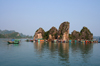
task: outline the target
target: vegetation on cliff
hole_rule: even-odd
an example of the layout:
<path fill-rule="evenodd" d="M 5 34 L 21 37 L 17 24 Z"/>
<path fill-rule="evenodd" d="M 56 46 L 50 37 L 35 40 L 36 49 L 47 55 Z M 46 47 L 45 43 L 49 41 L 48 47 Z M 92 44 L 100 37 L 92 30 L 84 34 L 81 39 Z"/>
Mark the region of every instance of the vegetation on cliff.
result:
<path fill-rule="evenodd" d="M 87 27 L 83 27 L 81 31 L 79 32 L 74 30 L 69 36 L 69 39 L 77 40 L 79 39 L 82 40 L 80 39 L 88 40 L 92 40 L 93 39 L 93 35 Z"/>
<path fill-rule="evenodd" d="M 45 32 L 43 29 L 44 28 L 38 28 L 40 29 L 36 30 L 34 37 L 34 39 L 38 39 L 42 38 L 45 39 L 49 39 L 49 35 L 54 36 L 56 39 L 57 37 L 57 32 L 58 32 L 56 28 L 54 27 L 53 26 L 50 30 Z"/>
<path fill-rule="evenodd" d="M 68 35 L 69 33 L 69 22 L 63 22 L 60 26 L 58 32 L 59 37 L 60 35 L 59 39 L 62 39 L 63 37 L 63 35 L 66 31 Z"/>
<path fill-rule="evenodd" d="M 59 34 L 61 36 L 60 39 L 62 39 L 64 35 L 66 38 L 67 34 L 69 34 L 69 22 L 63 22 L 60 26 L 58 31 L 55 27 L 53 27 L 49 30 L 45 32 L 42 28 L 40 28 L 37 30 L 36 31 L 34 37 L 34 39 L 41 39 L 39 38 L 47 39 L 51 39 L 49 40 L 53 39 L 57 39 Z M 66 35 L 63 34 L 65 33 Z"/>
<path fill-rule="evenodd" d="M 69 35 L 69 39 L 76 39 L 74 40 L 80 39 L 80 34 L 79 36 L 80 32 L 74 30 L 72 33 L 72 34 Z"/>
<path fill-rule="evenodd" d="M 62 22 L 64 23 L 61 23 L 60 27 L 59 25 L 59 30 L 58 30 L 54 27 L 53 27 L 49 30 L 45 32 L 42 28 L 39 28 L 35 33 L 34 38 L 36 39 L 37 37 L 37 39 L 41 38 L 49 40 L 48 39 L 52 40 L 53 39 L 68 40 L 67 41 L 70 39 L 75 40 L 82 40 L 80 39 L 88 40 L 92 40 L 93 39 L 93 35 L 87 27 L 83 27 L 81 31 L 79 32 L 74 30 L 70 35 L 69 32 L 69 24 L 71 23 L 67 22 Z"/>
<path fill-rule="evenodd" d="M 49 35 L 51 35 L 51 39 L 57 39 L 57 34 L 58 30 L 54 27 L 52 27 L 49 31 Z"/>
<path fill-rule="evenodd" d="M 43 28 L 39 28 L 36 32 L 38 32 L 42 33 L 43 36 L 45 32 Z"/>
<path fill-rule="evenodd" d="M 92 40 L 93 39 L 93 35 L 87 27 L 83 27 L 81 31 L 80 32 L 80 37 L 81 39 Z"/>
<path fill-rule="evenodd" d="M 43 38 L 44 39 L 48 39 L 49 37 L 49 31 L 48 31 L 44 33 Z"/>
<path fill-rule="evenodd" d="M 45 32 L 43 28 L 38 28 L 40 29 L 36 30 L 34 37 L 34 39 L 43 38 L 43 37 L 45 33 Z"/>

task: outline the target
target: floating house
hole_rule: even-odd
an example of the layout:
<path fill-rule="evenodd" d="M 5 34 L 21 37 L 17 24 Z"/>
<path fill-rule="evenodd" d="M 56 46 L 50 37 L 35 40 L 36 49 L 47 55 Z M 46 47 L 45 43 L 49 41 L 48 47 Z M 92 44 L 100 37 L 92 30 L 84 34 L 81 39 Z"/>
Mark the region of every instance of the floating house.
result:
<path fill-rule="evenodd" d="M 73 40 L 69 40 L 69 43 L 73 42 L 71 41 Z"/>
<path fill-rule="evenodd" d="M 45 41 L 41 38 L 42 39 L 35 39 L 36 42 L 43 42 Z"/>

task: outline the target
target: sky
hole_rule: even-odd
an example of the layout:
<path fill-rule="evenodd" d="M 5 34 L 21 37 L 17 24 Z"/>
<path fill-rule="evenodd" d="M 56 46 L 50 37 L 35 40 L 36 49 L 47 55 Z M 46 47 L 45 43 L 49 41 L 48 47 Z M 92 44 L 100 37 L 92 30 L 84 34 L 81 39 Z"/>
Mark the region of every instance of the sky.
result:
<path fill-rule="evenodd" d="M 94 36 L 100 36 L 100 28 L 99 30 L 100 22 L 100 0 L 0 0 L 0 29 L 3 30 L 14 30 L 20 33 L 22 33 L 26 35 L 34 35 L 36 30 L 41 27 L 46 31 L 47 31 L 52 27 L 54 26 L 55 27 L 58 29 L 59 29 L 60 24 L 66 21 L 68 21 L 70 24 L 70 34 L 73 30 L 80 31 L 84 26 L 87 27 L 92 32 Z"/>

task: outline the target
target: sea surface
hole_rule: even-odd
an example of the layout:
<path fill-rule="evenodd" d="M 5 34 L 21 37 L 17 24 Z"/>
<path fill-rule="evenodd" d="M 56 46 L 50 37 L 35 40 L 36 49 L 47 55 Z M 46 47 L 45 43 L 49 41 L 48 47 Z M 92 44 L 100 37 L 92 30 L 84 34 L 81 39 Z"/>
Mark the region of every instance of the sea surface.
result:
<path fill-rule="evenodd" d="M 19 39 L 21 40 L 20 44 L 8 44 L 7 41 L 11 39 L 0 39 L 0 66 L 100 66 L 100 43 L 87 44 L 77 43 L 72 43 L 74 44 L 68 43 L 50 43 L 52 42 L 47 43 L 45 42 L 46 43 L 40 42 L 35 43 L 33 42 L 28 42 L 24 41 L 27 39 Z"/>

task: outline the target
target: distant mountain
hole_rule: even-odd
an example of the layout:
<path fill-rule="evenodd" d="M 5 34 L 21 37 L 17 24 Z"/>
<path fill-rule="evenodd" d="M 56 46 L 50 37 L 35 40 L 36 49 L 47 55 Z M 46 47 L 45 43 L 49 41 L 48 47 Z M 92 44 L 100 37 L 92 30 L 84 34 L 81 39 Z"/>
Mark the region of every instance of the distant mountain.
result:
<path fill-rule="evenodd" d="M 24 35 L 21 33 L 18 34 L 22 37 L 26 37 L 26 35 Z"/>
<path fill-rule="evenodd" d="M 9 34 L 15 32 L 14 30 L 9 30 L 11 31 L 7 30 L 0 30 L 0 34 Z"/>
<path fill-rule="evenodd" d="M 20 36 L 24 38 L 32 38 L 32 36 L 21 34 L 23 33 L 19 33 Z"/>
<path fill-rule="evenodd" d="M 0 38 L 5 38 L 5 35 L 0 34 Z"/>
<path fill-rule="evenodd" d="M 19 33 L 13 30 L 0 30 L 0 38 L 32 38 L 32 36 L 24 35 L 21 33 Z"/>
<path fill-rule="evenodd" d="M 6 34 L 5 33 L 5 37 L 10 38 L 22 38 L 19 34 L 18 32 L 12 32 L 14 33 Z"/>

